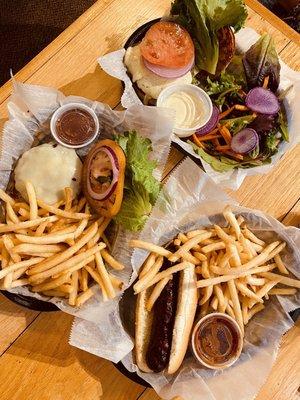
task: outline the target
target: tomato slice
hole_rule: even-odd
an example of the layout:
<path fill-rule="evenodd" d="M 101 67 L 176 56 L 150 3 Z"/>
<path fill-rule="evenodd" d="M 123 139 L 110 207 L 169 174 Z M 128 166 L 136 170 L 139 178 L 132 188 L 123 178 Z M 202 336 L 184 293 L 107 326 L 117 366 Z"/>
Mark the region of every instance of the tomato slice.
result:
<path fill-rule="evenodd" d="M 170 68 L 178 68 L 183 67 L 191 63 L 195 55 L 194 45 L 191 37 L 187 31 L 179 25 L 177 23 L 164 21 L 160 21 L 151 26 L 151 27 L 147 32 L 140 45 L 141 53 L 144 58 L 150 63 Z"/>

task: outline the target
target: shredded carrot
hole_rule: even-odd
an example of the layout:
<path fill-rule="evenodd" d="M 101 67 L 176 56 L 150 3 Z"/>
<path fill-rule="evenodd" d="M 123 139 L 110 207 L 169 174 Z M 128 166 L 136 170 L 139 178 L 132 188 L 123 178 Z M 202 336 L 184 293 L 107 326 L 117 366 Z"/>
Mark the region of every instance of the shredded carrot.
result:
<path fill-rule="evenodd" d="M 231 136 L 230 132 L 226 126 L 223 126 L 220 128 L 220 132 L 225 141 L 227 145 L 230 145 L 231 141 Z"/>
<path fill-rule="evenodd" d="M 204 148 L 204 144 L 200 142 L 196 134 L 193 134 L 192 137 L 193 140 L 196 145 L 201 148 Z"/>
<path fill-rule="evenodd" d="M 244 105 L 240 105 L 238 104 L 234 106 L 236 110 L 243 111 L 247 111 L 248 109 L 248 107 Z"/>
<path fill-rule="evenodd" d="M 200 142 L 204 142 L 210 140 L 217 139 L 223 137 L 220 135 L 212 134 L 208 134 L 203 136 L 198 137 L 198 139 Z"/>
<path fill-rule="evenodd" d="M 229 150 L 232 148 L 228 145 L 222 145 L 221 147 L 221 145 L 217 147 L 216 148 L 217 151 Z"/>
<path fill-rule="evenodd" d="M 264 78 L 263 87 L 263 88 L 267 89 L 268 88 L 269 80 L 269 75 L 268 75 Z"/>
<path fill-rule="evenodd" d="M 218 142 L 218 138 L 214 138 L 213 140 L 212 138 L 212 142 L 215 147 L 219 147 L 220 145 L 219 140 Z"/>
<path fill-rule="evenodd" d="M 237 104 L 233 106 L 228 109 L 219 115 L 219 120 L 223 119 L 224 118 L 230 114 L 233 110 L 245 111 L 249 110 L 247 109 L 249 108 L 244 105 Z"/>

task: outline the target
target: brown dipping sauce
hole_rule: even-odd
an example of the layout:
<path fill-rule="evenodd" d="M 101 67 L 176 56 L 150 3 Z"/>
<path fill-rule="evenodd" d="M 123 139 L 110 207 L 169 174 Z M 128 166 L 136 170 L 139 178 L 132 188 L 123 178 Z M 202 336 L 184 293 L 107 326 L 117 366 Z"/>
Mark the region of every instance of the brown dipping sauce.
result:
<path fill-rule="evenodd" d="M 59 139 L 63 142 L 67 144 L 74 145 L 79 145 L 84 143 L 88 141 L 95 133 L 96 125 L 94 119 L 91 114 L 87 111 L 83 109 L 79 108 L 73 108 L 75 109 L 68 110 L 61 114 L 61 116 L 57 119 L 56 124 L 56 133 Z"/>
<path fill-rule="evenodd" d="M 200 358 L 205 362 L 213 366 L 225 364 L 230 360 L 237 355 L 239 343 L 239 334 L 235 326 L 228 320 L 219 316 L 214 316 L 205 320 L 199 327 L 195 335 L 194 342 L 195 340 L 195 348 Z"/>

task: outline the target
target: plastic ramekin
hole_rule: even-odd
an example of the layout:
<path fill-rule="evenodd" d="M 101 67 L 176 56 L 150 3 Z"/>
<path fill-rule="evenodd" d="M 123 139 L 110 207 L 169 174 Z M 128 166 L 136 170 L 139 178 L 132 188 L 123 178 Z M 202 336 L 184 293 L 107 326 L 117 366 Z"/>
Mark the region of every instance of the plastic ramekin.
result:
<path fill-rule="evenodd" d="M 84 104 L 74 102 L 68 103 L 63 105 L 56 110 L 51 117 L 50 126 L 51 133 L 53 137 L 57 142 L 66 147 L 75 149 L 84 147 L 88 145 L 94 141 L 98 134 L 99 130 L 99 121 L 97 116 L 94 110 L 90 107 Z M 61 140 L 58 136 L 56 130 L 56 123 L 60 116 L 65 112 L 74 108 L 83 110 L 88 112 L 92 117 L 94 121 L 95 125 L 95 131 L 91 137 L 85 142 L 77 145 L 75 144 L 69 144 Z"/>
<path fill-rule="evenodd" d="M 193 353 L 195 357 L 199 362 L 199 363 L 208 368 L 218 370 L 227 368 L 234 364 L 240 356 L 243 346 L 243 335 L 239 326 L 237 322 L 230 316 L 226 314 L 217 312 L 208 314 L 199 320 L 195 325 L 192 332 L 191 339 L 191 345 Z M 206 320 L 214 317 L 219 318 L 226 319 L 231 325 L 235 331 L 237 335 L 238 341 L 236 353 L 226 362 L 222 364 L 210 364 L 205 361 L 197 352 L 195 342 L 196 334 L 199 328 Z"/>
<path fill-rule="evenodd" d="M 174 133 L 178 136 L 183 138 L 191 136 L 196 130 L 201 128 L 208 122 L 212 115 L 213 109 L 213 105 L 211 100 L 208 94 L 202 89 L 192 84 L 174 84 L 169 86 L 162 90 L 157 100 L 157 107 L 164 107 L 164 101 L 172 94 L 181 91 L 188 93 L 192 93 L 194 95 L 199 98 L 199 100 L 203 105 L 204 111 L 204 115 L 199 125 L 189 128 L 180 128 L 175 125 L 174 129 Z"/>

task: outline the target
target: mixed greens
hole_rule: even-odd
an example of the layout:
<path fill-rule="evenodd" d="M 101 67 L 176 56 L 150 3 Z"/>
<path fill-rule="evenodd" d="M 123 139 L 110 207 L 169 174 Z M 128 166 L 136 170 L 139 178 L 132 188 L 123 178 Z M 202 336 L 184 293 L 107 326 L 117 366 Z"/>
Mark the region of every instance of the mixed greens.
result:
<path fill-rule="evenodd" d="M 280 76 L 280 64 L 272 38 L 265 33 L 244 55 L 235 55 L 225 71 L 216 76 L 198 73 L 193 82 L 204 89 L 210 96 L 219 113 L 217 122 L 207 130 L 203 129 L 192 136 L 189 141 L 196 153 L 215 170 L 219 172 L 224 172 L 239 168 L 248 168 L 270 163 L 272 156 L 278 152 L 278 148 L 281 142 L 289 140 L 286 114 L 282 99 L 277 92 Z"/>
<path fill-rule="evenodd" d="M 150 139 L 139 136 L 136 131 L 128 131 L 121 135 L 115 136 L 114 140 L 118 143 L 125 153 L 126 159 L 125 182 L 123 199 L 120 211 L 115 218 L 116 222 L 120 223 L 124 228 L 136 232 L 142 229 L 150 213 L 159 193 L 161 187 L 160 182 L 152 175 L 158 163 L 149 158 L 152 148 Z"/>

